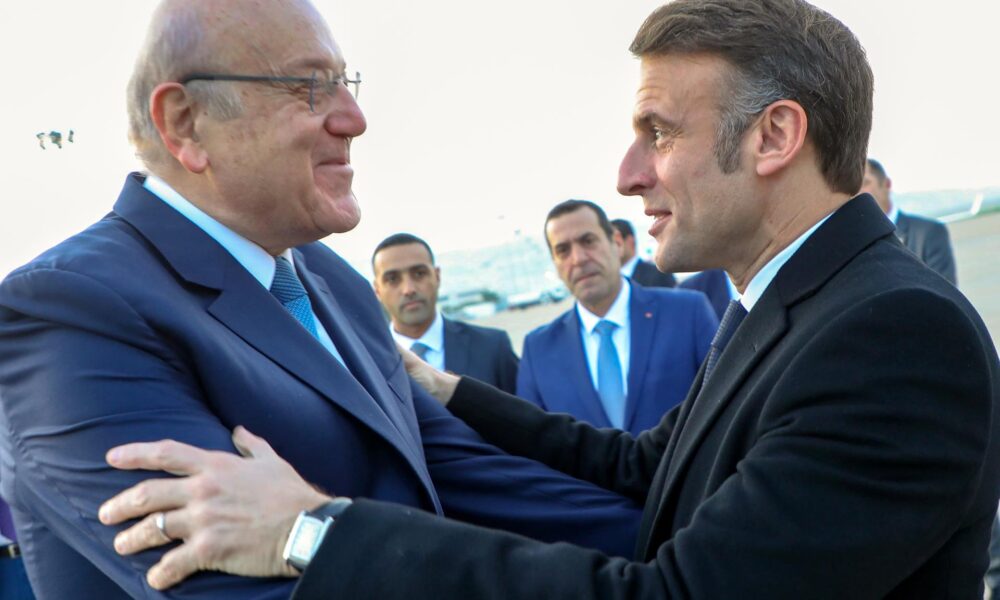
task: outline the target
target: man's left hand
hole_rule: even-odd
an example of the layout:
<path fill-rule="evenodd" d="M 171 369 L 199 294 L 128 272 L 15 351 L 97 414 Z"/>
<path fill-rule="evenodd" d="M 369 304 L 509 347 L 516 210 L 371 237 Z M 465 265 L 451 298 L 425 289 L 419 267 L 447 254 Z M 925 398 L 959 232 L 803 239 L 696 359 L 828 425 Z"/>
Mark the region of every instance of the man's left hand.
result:
<path fill-rule="evenodd" d="M 131 519 L 145 517 L 136 524 L 116 535 L 114 545 L 119 554 L 128 555 L 178 540 L 184 543 L 167 552 L 147 573 L 148 584 L 158 591 L 175 585 L 197 571 L 213 570 L 248 576 L 297 576 L 297 572 L 282 559 L 282 551 L 292 525 L 300 511 L 313 509 L 331 500 L 308 483 L 261 438 L 254 436 L 241 426 L 234 429 L 233 440 L 242 457 L 230 453 L 204 450 L 171 440 L 123 445 L 109 450 L 107 462 L 115 468 L 165 471 L 183 477 L 170 479 L 149 479 L 119 494 L 102 505 L 99 515 L 102 524 L 113 525 Z M 162 512 L 162 533 L 155 518 Z"/>

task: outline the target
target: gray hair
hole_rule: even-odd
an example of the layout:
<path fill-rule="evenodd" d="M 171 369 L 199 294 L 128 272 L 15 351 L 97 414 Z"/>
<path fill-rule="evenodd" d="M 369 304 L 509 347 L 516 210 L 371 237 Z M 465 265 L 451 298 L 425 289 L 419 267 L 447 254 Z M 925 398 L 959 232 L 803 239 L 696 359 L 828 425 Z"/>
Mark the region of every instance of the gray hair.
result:
<path fill-rule="evenodd" d="M 721 94 L 720 119 L 716 132 L 714 152 L 719 166 L 723 173 L 732 173 L 738 169 L 740 160 L 740 143 L 744 133 L 748 130 L 757 116 L 771 104 L 781 99 L 789 97 L 788 93 L 775 78 L 769 76 L 757 77 L 732 70 L 728 78 L 728 94 Z"/>
<path fill-rule="evenodd" d="M 147 167 L 164 163 L 168 156 L 150 113 L 150 95 L 160 83 L 176 81 L 193 71 L 218 70 L 223 69 L 209 35 L 201 23 L 201 14 L 191 6 L 169 6 L 171 2 L 165 2 L 156 10 L 143 47 L 139 54 L 127 88 L 127 108 L 129 123 L 129 138 L 139 157 Z M 214 119 L 225 120 L 237 117 L 243 112 L 242 101 L 235 87 L 227 82 L 213 82 L 193 81 L 184 86 L 197 102 L 205 106 L 209 115 Z"/>

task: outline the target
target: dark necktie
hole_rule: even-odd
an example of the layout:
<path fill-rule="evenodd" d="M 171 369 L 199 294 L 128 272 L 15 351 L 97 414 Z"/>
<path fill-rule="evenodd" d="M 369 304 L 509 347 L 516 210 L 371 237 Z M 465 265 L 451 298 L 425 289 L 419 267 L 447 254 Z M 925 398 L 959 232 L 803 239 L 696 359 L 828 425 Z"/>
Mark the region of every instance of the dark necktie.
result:
<path fill-rule="evenodd" d="M 8 505 L 0 498 L 0 534 L 9 539 L 16 541 L 16 536 L 14 530 L 12 517 Z"/>
<path fill-rule="evenodd" d="M 410 350 L 415 354 L 422 360 L 426 361 L 426 354 L 431 348 L 425 344 L 421 342 L 417 341 L 411 345 Z"/>
<path fill-rule="evenodd" d="M 623 377 L 619 357 L 614 343 L 613 336 L 614 330 L 619 326 L 609 321 L 602 320 L 594 327 L 600 338 L 599 344 L 597 365 L 598 377 L 598 391 L 606 413 L 613 427 L 623 429 L 625 406 L 625 399 Z"/>
<path fill-rule="evenodd" d="M 704 380 L 702 381 L 707 381 L 711 375 L 723 351 L 739 326 L 748 313 L 739 300 L 731 300 L 723 317 L 720 325 L 711 343 L 706 366 Z"/>
<path fill-rule="evenodd" d="M 276 268 L 274 278 L 269 291 L 274 295 L 288 312 L 318 340 L 318 333 L 312 312 L 312 308 L 307 293 L 287 259 L 280 256 L 276 258 Z"/>

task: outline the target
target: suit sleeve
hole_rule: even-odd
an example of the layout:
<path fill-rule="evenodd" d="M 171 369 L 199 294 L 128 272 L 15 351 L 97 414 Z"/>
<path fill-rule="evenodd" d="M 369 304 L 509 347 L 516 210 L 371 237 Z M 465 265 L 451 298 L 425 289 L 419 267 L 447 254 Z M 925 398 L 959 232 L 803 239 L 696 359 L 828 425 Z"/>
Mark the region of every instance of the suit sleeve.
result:
<path fill-rule="evenodd" d="M 428 468 L 446 515 L 468 522 L 515 532 L 545 541 L 564 541 L 601 550 L 612 555 L 627 556 L 633 552 L 640 516 L 639 505 L 619 495 L 567 476 L 534 461 L 506 454 L 488 443 L 413 383 L 413 398 Z M 499 397 L 498 401 L 507 402 L 507 397 Z M 495 389 L 485 384 L 478 383 L 488 389 Z"/>
<path fill-rule="evenodd" d="M 165 593 L 150 589 L 145 581 L 145 573 L 165 553 L 161 548 L 122 558 L 113 549 L 113 536 L 133 523 L 108 528 L 97 520 L 98 505 L 139 481 L 160 475 L 141 471 L 121 471 L 110 468 L 103 459 L 106 451 L 117 444 L 170 438 L 205 448 L 235 452 L 228 431 L 209 410 L 190 367 L 123 299 L 101 283 L 79 274 L 51 269 L 13 273 L 0 289 L 0 387 L 4 391 L 0 429 L 16 470 L 12 490 L 16 504 L 31 511 L 55 537 L 89 560 L 99 571 L 134 598 L 269 598 L 286 596 L 292 588 L 288 581 L 243 578 L 215 573 L 200 573 Z M 61 574 L 68 581 L 75 580 L 73 570 Z"/>
<path fill-rule="evenodd" d="M 496 367 L 498 386 L 501 390 L 512 394 L 516 392 L 519 366 L 519 360 L 513 350 L 509 335 L 505 332 L 500 331 L 497 335 L 498 340 L 497 347 Z"/>
<path fill-rule="evenodd" d="M 535 366 L 532 360 L 532 355 L 530 349 L 530 335 L 524 341 L 517 377 L 516 396 L 542 409 L 546 408 L 537 385 L 534 370 Z"/>
<path fill-rule="evenodd" d="M 957 276 L 955 259 L 948 229 L 944 224 L 932 222 L 932 226 L 928 231 L 928 236 L 923 259 L 926 265 L 931 268 L 954 285 L 957 285 Z"/>
<path fill-rule="evenodd" d="M 339 574 L 324 590 L 330 597 L 429 598 L 535 598 L 583 600 L 605 598 L 841 598 L 884 597 L 926 560 L 927 549 L 942 546 L 966 518 L 991 519 L 995 504 L 979 515 L 966 514 L 983 479 L 991 430 L 995 428 L 991 374 L 996 372 L 996 354 L 964 314 L 947 301 L 904 294 L 886 294 L 853 309 L 818 332 L 788 363 L 761 415 L 758 435 L 732 475 L 700 502 L 689 524 L 659 546 L 652 561 L 644 563 L 608 558 L 596 552 L 563 545 L 550 545 L 415 513 L 410 509 L 364 502 L 347 511 L 318 554 L 317 569 Z M 933 331 L 928 332 L 926 314 L 936 314 Z M 894 339 L 892 344 L 869 344 L 868 339 Z M 385 538 L 395 540 L 388 551 Z"/>

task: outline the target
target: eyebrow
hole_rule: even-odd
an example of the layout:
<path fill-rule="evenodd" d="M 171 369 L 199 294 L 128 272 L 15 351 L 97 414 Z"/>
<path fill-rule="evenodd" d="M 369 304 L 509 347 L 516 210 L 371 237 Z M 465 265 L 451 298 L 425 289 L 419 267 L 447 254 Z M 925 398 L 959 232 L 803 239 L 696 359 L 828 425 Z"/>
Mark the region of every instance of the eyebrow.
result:
<path fill-rule="evenodd" d="M 654 126 L 659 128 L 668 133 L 674 134 L 681 130 L 680 124 L 665 118 L 651 111 L 647 111 L 634 117 L 634 126 L 638 128 Z"/>
<path fill-rule="evenodd" d="M 305 57 L 293 60 L 285 64 L 285 68 L 290 71 L 311 69 L 316 70 L 327 70 L 332 68 L 337 73 L 342 73 L 346 71 L 346 62 L 342 59 L 336 59 L 332 60 L 328 57 L 321 57 L 313 56 L 311 57 Z"/>

